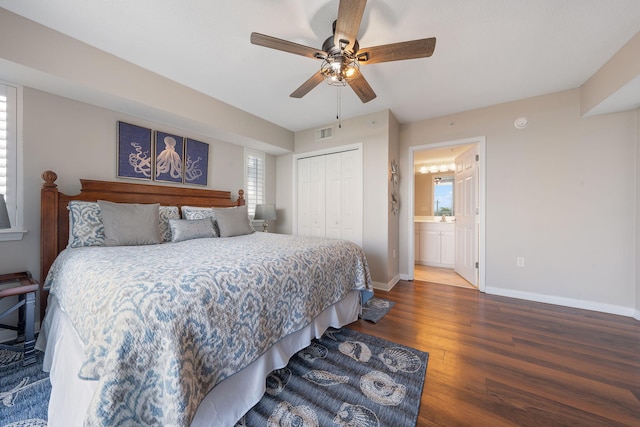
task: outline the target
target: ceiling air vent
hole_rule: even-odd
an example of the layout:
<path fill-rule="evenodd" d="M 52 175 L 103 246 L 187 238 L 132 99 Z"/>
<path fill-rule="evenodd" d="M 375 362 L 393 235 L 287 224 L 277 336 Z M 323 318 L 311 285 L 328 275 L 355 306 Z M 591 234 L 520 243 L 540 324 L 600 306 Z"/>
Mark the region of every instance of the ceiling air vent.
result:
<path fill-rule="evenodd" d="M 333 127 L 326 127 L 328 128 L 318 129 L 315 132 L 315 140 L 318 141 L 329 139 L 333 137 Z"/>

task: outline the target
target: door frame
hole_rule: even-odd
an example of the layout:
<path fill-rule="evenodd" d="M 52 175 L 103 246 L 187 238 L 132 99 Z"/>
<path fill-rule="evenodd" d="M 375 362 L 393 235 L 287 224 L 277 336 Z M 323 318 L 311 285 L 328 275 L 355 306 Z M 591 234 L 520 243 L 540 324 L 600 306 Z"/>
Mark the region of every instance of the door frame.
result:
<path fill-rule="evenodd" d="M 415 152 L 432 149 L 449 147 L 461 145 L 477 144 L 479 160 L 476 166 L 478 167 L 478 191 L 477 198 L 479 211 L 478 218 L 478 291 L 485 292 L 486 283 L 485 266 L 486 268 L 485 247 L 486 228 L 485 219 L 486 173 L 486 137 L 482 136 L 446 141 L 435 143 L 409 147 L 408 156 L 408 170 L 412 170 L 411 177 L 413 178 L 408 180 L 409 187 L 406 218 L 408 222 L 407 233 L 407 248 L 408 254 L 407 261 L 408 279 L 413 281 L 414 277 L 415 251 L 415 225 L 414 221 L 415 201 L 415 181 L 413 176 Z"/>

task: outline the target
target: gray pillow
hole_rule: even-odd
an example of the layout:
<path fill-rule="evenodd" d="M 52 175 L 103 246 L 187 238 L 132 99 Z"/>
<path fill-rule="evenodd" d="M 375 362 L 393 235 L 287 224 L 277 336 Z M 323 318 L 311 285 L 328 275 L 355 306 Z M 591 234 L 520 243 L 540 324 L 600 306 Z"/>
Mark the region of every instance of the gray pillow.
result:
<path fill-rule="evenodd" d="M 212 208 L 219 231 L 220 237 L 229 237 L 250 234 L 254 232 L 253 228 L 248 217 L 246 205 L 244 206 L 225 208 Z"/>
<path fill-rule="evenodd" d="M 105 245 L 110 246 L 127 246 L 157 244 L 162 242 L 159 226 L 159 204 L 134 204 L 116 203 L 99 200 L 98 204 L 100 208 L 102 219 L 104 225 Z"/>
<path fill-rule="evenodd" d="M 213 221 L 211 217 L 205 218 L 191 220 L 173 219 L 169 219 L 169 226 L 171 230 L 171 242 L 178 242 L 192 239 L 217 237 L 213 225 Z"/>

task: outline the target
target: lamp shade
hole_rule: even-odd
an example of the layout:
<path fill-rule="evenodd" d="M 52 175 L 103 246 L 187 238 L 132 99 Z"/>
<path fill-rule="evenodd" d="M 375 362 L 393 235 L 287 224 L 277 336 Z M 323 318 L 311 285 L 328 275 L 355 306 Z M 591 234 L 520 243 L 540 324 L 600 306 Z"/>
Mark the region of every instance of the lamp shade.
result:
<path fill-rule="evenodd" d="M 276 220 L 277 218 L 276 208 L 274 204 L 257 204 L 255 211 L 254 220 Z"/>
<path fill-rule="evenodd" d="M 4 195 L 0 195 L 0 229 L 4 229 L 11 228 L 11 226 L 8 214 L 6 203 L 4 197 Z"/>

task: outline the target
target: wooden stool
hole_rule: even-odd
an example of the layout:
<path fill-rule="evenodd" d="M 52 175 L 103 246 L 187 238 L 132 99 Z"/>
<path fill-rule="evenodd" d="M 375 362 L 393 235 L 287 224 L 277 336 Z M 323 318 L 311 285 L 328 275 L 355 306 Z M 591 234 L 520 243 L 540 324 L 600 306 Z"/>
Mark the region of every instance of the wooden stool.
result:
<path fill-rule="evenodd" d="M 0 324 L 0 329 L 8 329 L 17 331 L 17 337 L 13 345 L 0 344 L 0 349 L 15 351 L 24 353 L 23 365 L 28 365 L 36 362 L 35 352 L 35 303 L 36 295 L 39 285 L 31 276 L 30 272 L 15 273 L 0 275 L 0 299 L 12 296 L 18 296 L 18 302 L 0 314 L 1 319 L 18 309 L 18 322 L 17 326 Z M 23 346 L 16 346 L 19 342 L 23 342 Z"/>

